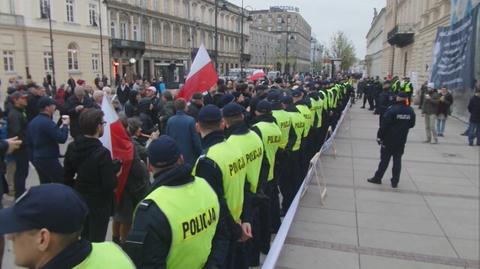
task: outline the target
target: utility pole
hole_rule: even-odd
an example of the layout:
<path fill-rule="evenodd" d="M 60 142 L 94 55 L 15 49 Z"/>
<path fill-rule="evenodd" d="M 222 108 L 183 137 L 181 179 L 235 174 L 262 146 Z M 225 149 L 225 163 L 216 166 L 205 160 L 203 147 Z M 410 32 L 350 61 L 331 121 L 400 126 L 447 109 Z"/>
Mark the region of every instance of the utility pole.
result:
<path fill-rule="evenodd" d="M 98 0 L 99 8 L 99 13 L 98 17 L 99 25 L 100 43 L 100 48 L 101 66 L 101 70 L 102 76 L 101 80 L 103 80 L 104 76 L 104 66 L 103 47 L 103 41 L 102 24 L 101 17 L 102 15 L 101 0 Z"/>
<path fill-rule="evenodd" d="M 266 73 L 267 71 L 267 46 L 269 45 L 265 44 L 264 51 L 264 67 Z"/>
<path fill-rule="evenodd" d="M 50 44 L 50 50 L 52 62 L 52 85 L 54 89 L 55 91 L 56 89 L 55 68 L 54 54 L 53 43 L 52 21 L 51 18 L 51 5 L 49 0 L 48 5 L 48 12 L 49 26 Z"/>
<path fill-rule="evenodd" d="M 288 70 L 287 71 L 288 56 L 288 48 L 289 38 L 288 21 L 288 16 L 286 19 L 286 41 L 285 56 L 285 60 L 284 71 L 286 74 L 290 71 Z"/>
<path fill-rule="evenodd" d="M 243 78 L 243 63 L 244 45 L 244 6 L 243 8 L 244 1 L 242 0 L 241 3 L 241 44 L 240 63 L 240 77 Z"/>

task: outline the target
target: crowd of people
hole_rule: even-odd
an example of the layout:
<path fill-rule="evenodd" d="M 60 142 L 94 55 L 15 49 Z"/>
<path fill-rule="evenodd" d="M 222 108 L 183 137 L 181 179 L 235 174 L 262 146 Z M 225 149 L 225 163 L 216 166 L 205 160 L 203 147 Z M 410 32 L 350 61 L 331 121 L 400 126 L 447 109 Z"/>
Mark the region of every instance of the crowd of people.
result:
<path fill-rule="evenodd" d="M 8 195 L 18 198 L 13 206 L 0 212 L 0 234 L 8 234 L 13 243 L 17 265 L 32 268 L 86 268 L 85 264 L 102 264 L 108 256 L 112 268 L 241 268 L 260 265 L 260 254 L 269 252 L 271 235 L 276 233 L 281 223 L 281 216 L 287 211 L 309 168 L 309 162 L 335 127 L 343 109 L 354 94 L 354 88 L 348 76 L 331 80 L 305 74 L 286 81 L 281 78 L 251 82 L 220 81 L 205 93 L 194 93 L 190 100 L 175 98 L 175 92 L 163 89 L 158 83 L 138 80 L 130 84 L 123 80 L 116 88 L 111 88 L 98 78 L 91 87 L 85 81 L 72 79 L 54 91 L 47 92 L 46 87 L 30 82 L 12 81 L 9 86 L 9 95 L 5 103 L 5 138 L 0 145 L 0 152 L 5 153 L 6 166 L 3 170 Z M 115 195 L 119 176 L 122 171 L 122 162 L 111 157 L 111 152 L 100 143 L 106 122 L 100 105 L 105 100 L 113 104 L 133 145 L 134 154 L 123 194 L 119 199 Z M 42 185 L 25 190 L 29 162 L 33 164 Z M 109 223 L 112 217 L 112 241 L 117 244 L 105 243 Z M 69 142 L 65 154 L 61 154 L 59 144 Z"/>

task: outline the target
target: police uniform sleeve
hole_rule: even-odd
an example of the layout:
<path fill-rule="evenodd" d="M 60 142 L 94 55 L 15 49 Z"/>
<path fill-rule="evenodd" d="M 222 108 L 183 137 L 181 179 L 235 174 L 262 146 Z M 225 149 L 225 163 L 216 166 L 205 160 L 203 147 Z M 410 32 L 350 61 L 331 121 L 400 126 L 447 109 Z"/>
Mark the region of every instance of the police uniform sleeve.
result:
<path fill-rule="evenodd" d="M 286 150 L 291 150 L 293 147 L 297 138 L 295 131 L 293 127 L 290 127 L 289 132 L 288 141 L 286 146 Z"/>
<path fill-rule="evenodd" d="M 132 228 L 125 243 L 125 250 L 135 264 L 137 268 L 150 269 L 162 269 L 166 268 L 166 262 L 172 239 L 172 234 L 170 226 L 166 217 L 164 214 L 152 200 L 143 200 L 138 206 L 135 215 Z"/>
<path fill-rule="evenodd" d="M 416 122 L 416 115 L 414 111 L 412 111 L 414 110 L 410 108 L 411 114 L 410 124 L 409 128 L 413 128 L 415 126 Z"/>
<path fill-rule="evenodd" d="M 384 140 L 386 134 L 393 122 L 393 116 L 394 112 L 392 108 L 389 108 L 382 117 L 381 124 L 380 122 L 380 127 L 377 133 L 377 138 Z"/>

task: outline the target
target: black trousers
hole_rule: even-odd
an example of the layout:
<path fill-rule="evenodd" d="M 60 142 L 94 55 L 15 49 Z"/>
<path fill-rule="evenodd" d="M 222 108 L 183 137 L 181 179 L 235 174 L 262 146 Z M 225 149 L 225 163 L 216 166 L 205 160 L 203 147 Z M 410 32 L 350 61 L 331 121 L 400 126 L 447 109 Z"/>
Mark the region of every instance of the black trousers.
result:
<path fill-rule="evenodd" d="M 63 178 L 63 169 L 57 157 L 54 159 L 37 159 L 32 161 L 33 164 L 38 174 L 39 178 L 41 184 L 50 183 L 63 183 L 64 179 Z"/>
<path fill-rule="evenodd" d="M 380 157 L 381 159 L 377 170 L 375 174 L 374 179 L 378 180 L 382 179 L 387 169 L 391 158 L 393 158 L 392 176 L 391 183 L 398 184 L 400 176 L 401 168 L 401 158 L 403 154 L 403 149 L 389 149 L 388 147 L 382 146 L 381 148 Z"/>
<path fill-rule="evenodd" d="M 270 198 L 270 218 L 269 223 L 270 221 L 270 229 L 271 233 L 277 233 L 279 228 L 281 224 L 280 213 L 279 189 L 278 185 L 278 181 L 275 177 L 273 180 L 267 183 L 267 188 L 268 194 Z"/>
<path fill-rule="evenodd" d="M 23 149 L 17 150 L 14 154 L 15 161 L 16 163 L 16 167 L 14 175 L 15 193 L 15 197 L 16 199 L 20 197 L 25 191 L 26 180 L 28 176 L 29 168 L 29 151 L 25 148 L 21 148 Z"/>
<path fill-rule="evenodd" d="M 283 165 L 282 173 L 279 178 L 279 185 L 282 196 L 282 208 L 283 212 L 286 212 L 291 204 L 295 195 L 298 183 L 301 179 L 301 172 L 299 159 L 300 155 L 299 150 L 286 153 L 284 161 L 282 161 L 282 167 Z"/>
<path fill-rule="evenodd" d="M 91 242 L 105 242 L 106 235 L 108 228 L 109 220 L 112 213 L 112 206 L 98 207 L 89 205 L 89 212 L 86 219 L 82 233 L 82 238 L 87 240 Z"/>

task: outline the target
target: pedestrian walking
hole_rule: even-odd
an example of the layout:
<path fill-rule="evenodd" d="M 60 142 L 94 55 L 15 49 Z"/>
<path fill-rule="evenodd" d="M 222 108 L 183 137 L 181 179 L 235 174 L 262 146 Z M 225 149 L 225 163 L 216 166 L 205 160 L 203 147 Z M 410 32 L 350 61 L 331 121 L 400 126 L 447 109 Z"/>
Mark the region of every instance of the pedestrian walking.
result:
<path fill-rule="evenodd" d="M 13 105 L 9 111 L 7 122 L 7 138 L 18 137 L 23 142 L 19 148 L 12 153 L 12 156 L 15 162 L 14 166 L 10 165 L 7 169 L 14 169 L 13 176 L 13 184 L 10 185 L 14 187 L 14 195 L 16 199 L 21 196 L 25 190 L 25 182 L 28 175 L 29 167 L 29 158 L 27 132 L 28 121 L 26 111 L 28 96 L 24 91 L 17 91 L 12 94 L 11 98 Z"/>
<path fill-rule="evenodd" d="M 200 135 L 197 133 L 195 125 L 195 119 L 192 117 L 186 114 L 186 101 L 182 98 L 180 98 L 176 100 L 175 99 L 174 104 L 176 114 L 168 119 L 166 129 L 166 135 L 170 136 L 177 142 L 183 157 L 184 157 L 185 163 L 192 165 L 194 165 L 198 157 L 202 154 L 201 140 Z"/>
<path fill-rule="evenodd" d="M 396 103 L 387 110 L 382 118 L 380 127 L 377 133 L 377 141 L 381 147 L 380 154 L 380 162 L 377 170 L 374 176 L 366 181 L 376 184 L 381 184 L 385 172 L 389 164 L 391 158 L 393 158 L 393 162 L 391 184 L 392 188 L 397 188 L 400 179 L 401 165 L 401 160 L 404 150 L 409 130 L 415 126 L 415 114 L 412 108 L 405 103 L 408 101 L 408 95 L 404 92 L 399 92 L 396 98 Z"/>
<path fill-rule="evenodd" d="M 98 269 L 134 269 L 135 267 L 130 259 L 118 246 L 111 242 L 99 243 L 92 243 L 80 236 L 85 219 L 88 213 L 88 208 L 76 192 L 67 186 L 60 184 L 45 184 L 33 187 L 27 191 L 28 194 L 17 200 L 12 207 L 0 210 L 0 235 L 8 234 L 7 238 L 12 241 L 15 258 L 15 264 L 20 267 L 50 269 L 57 268 Z"/>
<path fill-rule="evenodd" d="M 437 125 L 436 123 L 437 136 L 442 137 L 444 136 L 445 127 L 447 118 L 451 113 L 451 106 L 453 103 L 453 98 L 451 94 L 448 90 L 448 89 L 444 87 L 440 89 L 440 98 L 438 106 L 437 117 Z"/>
<path fill-rule="evenodd" d="M 192 166 L 185 164 L 179 148 L 173 139 L 164 135 L 153 141 L 148 148 L 149 165 L 154 174 L 155 179 L 150 192 L 137 207 L 132 230 L 126 242 L 126 250 L 138 268 L 188 268 L 197 269 L 204 268 L 211 250 L 213 239 L 219 219 L 220 208 L 217 196 L 205 179 L 191 175 Z"/>
<path fill-rule="evenodd" d="M 27 133 L 32 161 L 33 164 L 37 172 L 41 184 L 48 183 L 63 183 L 63 168 L 59 161 L 60 154 L 59 143 L 63 144 L 67 141 L 69 129 L 69 116 L 62 116 L 62 125 L 60 128 L 53 122 L 52 118 L 56 108 L 56 105 L 54 100 L 48 97 L 42 97 L 38 103 L 40 113 L 29 123 Z"/>
<path fill-rule="evenodd" d="M 67 99 L 65 106 L 66 111 L 70 118 L 70 135 L 74 138 L 81 134 L 79 126 L 79 119 L 80 115 L 84 109 L 91 108 L 94 106 L 93 101 L 87 95 L 85 88 L 82 86 L 77 86 L 74 90 L 74 94 Z"/>
<path fill-rule="evenodd" d="M 475 93 L 474 95 L 470 100 L 468 106 L 468 111 L 470 112 L 469 125 L 468 138 L 468 142 L 471 147 L 472 145 L 473 147 L 475 138 L 476 138 L 476 145 L 480 147 L 480 88 L 477 88 Z"/>
<path fill-rule="evenodd" d="M 435 91 L 433 83 L 429 83 L 427 91 L 424 96 L 423 100 L 422 109 L 422 116 L 424 117 L 425 121 L 426 140 L 422 142 L 427 143 L 437 144 L 438 142 L 437 136 L 436 125 L 435 127 L 436 122 L 438 107 L 440 100 L 440 95 Z"/>
<path fill-rule="evenodd" d="M 79 128 L 82 135 L 77 136 L 73 142 L 69 144 L 65 156 L 64 164 L 65 174 L 65 183 L 75 188 L 85 201 L 89 209 L 89 214 L 86 219 L 82 233 L 82 237 L 92 242 L 101 242 L 105 241 L 109 220 L 113 212 L 113 208 L 114 190 L 117 184 L 116 174 L 120 169 L 120 165 L 114 163 L 111 158 L 111 153 L 101 143 L 99 139 L 103 134 L 105 121 L 103 119 L 103 111 L 95 109 L 88 109 L 80 114 L 79 123 Z"/>

